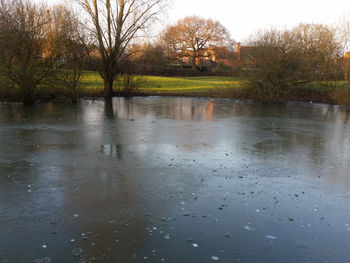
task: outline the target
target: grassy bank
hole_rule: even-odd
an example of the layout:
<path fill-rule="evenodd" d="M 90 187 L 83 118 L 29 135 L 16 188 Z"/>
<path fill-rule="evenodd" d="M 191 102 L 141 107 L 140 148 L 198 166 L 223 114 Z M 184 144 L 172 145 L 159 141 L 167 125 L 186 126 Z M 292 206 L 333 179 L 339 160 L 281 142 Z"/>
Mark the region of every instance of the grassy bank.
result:
<path fill-rule="evenodd" d="M 250 99 L 261 100 L 250 90 L 245 87 L 243 78 L 239 77 L 217 77 L 213 76 L 205 77 L 171 77 L 149 76 L 143 76 L 140 88 L 134 90 L 134 95 L 155 95 L 186 96 L 209 97 L 234 98 L 241 99 Z M 338 88 L 334 94 L 327 89 L 319 85 L 311 85 L 290 91 L 285 91 L 281 92 L 280 101 L 309 101 L 329 103 L 348 104 L 346 101 L 350 102 L 350 97 L 344 101 L 344 91 L 348 93 L 347 88 L 348 82 L 338 82 Z M 81 92 L 83 96 L 97 96 L 103 94 L 103 81 L 97 72 L 84 72 L 81 84 Z M 121 89 L 121 85 L 117 83 L 114 90 L 117 92 Z M 342 100 L 338 100 L 340 96 Z"/>
<path fill-rule="evenodd" d="M 149 76 L 142 76 L 141 87 L 134 91 L 136 94 L 151 95 L 200 95 L 204 96 L 207 95 L 224 95 L 229 96 L 233 91 L 242 90 L 242 79 L 237 77 L 171 77 Z M 98 94 L 102 92 L 103 88 L 103 82 L 98 73 L 94 72 L 84 72 L 81 83 L 81 92 L 84 94 Z M 117 83 L 114 91 L 120 90 L 121 85 Z"/>
<path fill-rule="evenodd" d="M 227 98 L 263 100 L 251 90 L 244 87 L 245 79 L 238 77 L 217 77 L 213 76 L 205 77 L 171 77 L 149 76 L 142 76 L 139 88 L 133 90 L 132 95 L 139 95 L 150 96 L 155 95 L 160 96 L 164 95 L 173 96 L 216 97 Z M 313 85 L 288 91 L 282 91 L 278 100 L 281 101 L 309 101 L 340 104 L 350 104 L 350 90 L 347 88 L 349 84 L 346 82 L 338 82 L 338 86 L 334 93 L 319 85 Z M 79 94 L 83 97 L 95 98 L 103 96 L 103 81 L 97 72 L 85 71 L 82 76 Z M 55 86 L 45 87 L 39 87 L 36 91 L 36 96 L 38 101 L 71 101 L 71 91 L 65 87 Z M 21 97 L 16 88 L 9 88 L 3 83 L 0 87 L 0 100 L 7 101 L 20 101 Z M 117 95 L 122 90 L 121 82 L 117 82 L 114 89 Z"/>

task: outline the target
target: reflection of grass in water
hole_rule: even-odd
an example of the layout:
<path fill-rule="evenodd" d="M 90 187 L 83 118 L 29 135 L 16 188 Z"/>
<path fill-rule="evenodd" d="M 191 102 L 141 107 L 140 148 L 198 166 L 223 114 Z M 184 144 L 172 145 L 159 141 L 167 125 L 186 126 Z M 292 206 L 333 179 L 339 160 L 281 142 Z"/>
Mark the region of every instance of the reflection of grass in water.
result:
<path fill-rule="evenodd" d="M 240 87 L 241 82 L 241 78 L 233 77 L 171 77 L 149 76 L 144 76 L 145 82 L 143 86 L 139 91 L 153 93 L 157 92 L 161 93 L 164 92 L 177 93 L 182 94 L 180 93 L 206 92 L 223 91 L 232 88 L 236 88 Z M 99 91 L 103 89 L 103 82 L 101 78 L 97 72 L 91 72 L 85 71 L 82 80 L 82 89 L 86 91 Z"/>

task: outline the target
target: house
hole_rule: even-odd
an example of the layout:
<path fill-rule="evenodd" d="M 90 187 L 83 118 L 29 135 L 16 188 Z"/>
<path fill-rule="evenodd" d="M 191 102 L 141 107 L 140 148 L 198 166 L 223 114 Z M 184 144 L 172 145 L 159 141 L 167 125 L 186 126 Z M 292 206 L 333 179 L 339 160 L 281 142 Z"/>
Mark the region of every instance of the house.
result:
<path fill-rule="evenodd" d="M 350 68 L 350 51 L 345 53 L 343 59 L 344 57 L 344 64 L 343 62 L 344 70 L 344 78 L 347 82 L 349 80 Z"/>
<path fill-rule="evenodd" d="M 207 66 L 212 68 L 216 68 L 219 64 L 228 66 L 232 68 L 236 63 L 237 57 L 236 53 L 232 47 L 232 49 L 222 46 L 211 45 L 206 49 L 197 51 L 196 64 L 198 66 Z M 193 64 L 193 51 L 187 51 L 182 57 L 181 62 L 187 64 Z"/>

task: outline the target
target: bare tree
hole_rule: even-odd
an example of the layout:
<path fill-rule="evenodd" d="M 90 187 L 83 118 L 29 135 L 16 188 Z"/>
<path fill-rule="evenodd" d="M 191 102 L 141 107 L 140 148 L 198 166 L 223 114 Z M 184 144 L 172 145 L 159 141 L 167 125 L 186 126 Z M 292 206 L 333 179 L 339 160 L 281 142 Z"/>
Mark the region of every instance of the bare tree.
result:
<path fill-rule="evenodd" d="M 260 32 L 250 40 L 247 46 L 241 49 L 241 56 L 244 64 L 243 67 L 248 78 L 249 85 L 255 93 L 258 98 L 266 100 L 278 101 L 283 96 L 296 89 L 307 85 L 310 86 L 316 84 L 328 88 L 331 93 L 337 82 L 342 77 L 340 58 L 342 57 L 341 44 L 337 39 L 335 34 L 335 30 L 326 26 L 317 24 L 301 24 L 291 30 L 279 30 L 271 29 L 266 31 Z"/>
<path fill-rule="evenodd" d="M 162 43 L 150 43 L 136 44 L 132 45 L 130 49 L 129 48 L 130 57 L 130 61 L 133 63 L 140 64 L 144 64 L 154 66 L 165 66 L 167 63 L 167 56 L 166 58 L 164 47 L 160 44 Z"/>
<path fill-rule="evenodd" d="M 340 22 L 337 27 L 337 33 L 338 41 L 342 44 L 342 48 L 344 55 L 343 59 L 343 63 L 344 79 L 350 83 L 350 19 L 345 17 L 340 20 Z M 350 85 L 348 85 L 349 91 L 350 89 Z"/>
<path fill-rule="evenodd" d="M 20 88 L 21 94 L 24 102 L 33 102 L 34 98 L 34 92 L 36 87 L 47 79 L 51 75 L 52 69 L 51 65 L 54 59 L 46 59 L 45 55 L 45 45 L 46 33 L 44 28 L 49 22 L 50 18 L 48 9 L 43 6 L 38 6 L 28 1 L 12 0 L 2 0 L 0 3 L 0 46 L 1 74 Z"/>
<path fill-rule="evenodd" d="M 54 7 L 50 9 L 46 5 L 36 4 L 26 0 L 0 0 L 0 74 L 12 83 L 19 88 L 23 102 L 28 103 L 34 102 L 36 98 L 35 94 L 38 87 L 51 86 L 56 84 L 62 69 L 69 60 L 68 54 L 71 50 L 71 41 L 74 41 L 72 37 L 77 28 L 73 26 L 75 19 L 73 14 L 63 7 Z"/>
<path fill-rule="evenodd" d="M 299 81 L 299 77 L 297 73 L 298 61 L 293 48 L 290 47 L 288 43 L 290 38 L 288 32 L 273 29 L 258 32 L 255 36 L 253 36 L 248 45 L 241 49 L 241 55 L 244 71 L 247 77 L 248 83 L 253 92 L 254 97 L 264 100 L 276 101 L 280 99 L 281 93 L 296 85 Z"/>
<path fill-rule="evenodd" d="M 291 35 L 293 36 L 293 45 L 300 60 L 299 69 L 302 73 L 300 78 L 310 81 L 315 81 L 331 89 L 335 88 L 336 82 L 340 78 L 342 77 L 340 59 L 343 55 L 342 43 L 337 37 L 335 28 L 320 24 L 300 24 L 291 31 Z"/>
<path fill-rule="evenodd" d="M 342 59 L 342 65 L 344 80 L 347 81 L 346 87 L 338 87 L 334 89 L 333 98 L 335 103 L 344 104 L 350 105 L 350 21 L 348 17 L 342 17 L 337 26 L 337 37 L 339 42 L 342 43 L 342 50 L 344 55 Z"/>
<path fill-rule="evenodd" d="M 50 23 L 49 36 L 47 43 L 51 52 L 56 52 L 61 58 L 59 62 L 62 66 L 59 72 L 59 81 L 70 96 L 72 102 L 76 103 L 79 99 L 79 91 L 78 89 L 83 67 L 87 59 L 87 53 L 84 45 L 86 41 L 86 37 L 84 29 L 76 18 L 77 17 L 72 10 L 65 6 L 59 5 L 54 8 L 52 12 L 52 22 Z"/>
<path fill-rule="evenodd" d="M 217 46 L 233 45 L 233 42 L 228 31 L 220 22 L 195 16 L 191 16 L 180 20 L 174 25 L 168 27 L 163 34 L 163 39 L 167 47 L 169 56 L 173 58 L 180 58 L 189 57 L 195 70 L 199 58 L 209 55 L 204 52 L 208 49 L 210 45 L 219 45 Z"/>
<path fill-rule="evenodd" d="M 89 28 L 93 35 L 93 39 L 100 55 L 102 61 L 99 72 L 104 81 L 104 94 L 106 99 L 111 99 L 113 94 L 113 84 L 117 76 L 121 70 L 121 64 L 127 59 L 126 50 L 136 37 L 140 36 L 141 32 L 149 27 L 151 22 L 159 16 L 164 7 L 166 0 L 118 0 L 114 1 L 108 0 L 77 0 L 90 17 L 91 25 Z"/>

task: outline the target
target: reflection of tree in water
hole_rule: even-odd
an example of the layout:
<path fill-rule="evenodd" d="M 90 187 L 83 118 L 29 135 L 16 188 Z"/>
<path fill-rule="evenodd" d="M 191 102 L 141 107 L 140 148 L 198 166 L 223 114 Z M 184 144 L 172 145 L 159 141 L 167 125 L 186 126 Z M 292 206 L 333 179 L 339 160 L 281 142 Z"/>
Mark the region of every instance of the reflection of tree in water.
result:
<path fill-rule="evenodd" d="M 106 98 L 104 102 L 104 113 L 105 117 L 109 119 L 113 119 L 114 117 L 114 110 L 112 98 L 108 99 Z"/>
<path fill-rule="evenodd" d="M 131 98 L 127 99 L 119 98 L 114 99 L 114 104 L 116 117 L 122 119 L 132 119 L 136 118 L 149 117 L 163 119 L 181 120 L 188 121 L 194 120 L 197 121 L 211 121 L 216 115 L 219 117 L 228 117 L 232 116 L 233 111 L 232 107 L 227 107 L 227 103 L 216 103 L 211 99 L 204 99 L 168 97 L 164 97 L 160 98 L 153 98 L 148 100 L 137 98 Z"/>
<path fill-rule="evenodd" d="M 82 107 L 81 105 L 65 105 L 50 103 L 45 104 L 23 105 L 12 104 L 10 105 L 0 105 L 0 118 L 9 123 L 14 123 L 19 122 L 20 124 L 24 124 L 28 123 L 32 125 L 37 123 L 59 125 L 61 121 L 78 121 L 81 119 Z"/>
<path fill-rule="evenodd" d="M 322 111 L 324 118 L 324 120 L 332 121 L 341 124 L 347 124 L 349 120 L 350 108 L 331 105 L 324 105 L 323 111 Z"/>
<path fill-rule="evenodd" d="M 114 156 L 115 156 L 120 160 L 124 159 L 123 158 L 123 146 L 122 144 L 118 144 L 116 145 L 101 145 L 100 150 L 101 153 L 107 156 L 113 157 Z"/>
<path fill-rule="evenodd" d="M 36 213 L 41 213 L 51 211 L 53 216 L 70 220 L 74 210 L 81 215 L 78 219 L 58 224 L 64 237 L 58 234 L 53 242 L 64 242 L 69 246 L 69 238 L 75 238 L 77 242 L 70 244 L 73 247 L 82 247 L 84 251 L 82 258 L 99 257 L 104 253 L 107 257 L 104 262 L 130 262 L 132 254 L 142 246 L 142 240 L 145 230 L 144 216 L 134 212 L 128 213 L 137 203 L 134 186 L 128 177 L 124 177 L 118 163 L 123 157 L 123 146 L 119 142 L 124 140 L 116 122 L 112 119 L 100 117 L 104 120 L 97 133 L 92 132 L 96 129 L 95 122 L 88 121 L 79 130 L 75 130 L 76 122 L 71 126 L 65 122 L 64 130 L 60 125 L 60 120 L 70 120 L 75 114 L 79 114 L 79 110 L 67 105 L 59 107 L 49 104 L 35 106 L 29 110 L 22 108 L 12 108 L 7 112 L 0 113 L 11 121 L 15 118 L 21 126 L 14 129 L 11 133 L 12 139 L 7 144 L 2 139 L 0 153 L 9 159 L 24 160 L 10 163 L 17 169 L 1 165 L 0 169 L 7 174 L 11 171 L 10 175 L 16 175 L 17 185 L 19 181 L 26 185 L 44 186 L 40 193 L 36 191 L 32 196 L 41 207 Z M 54 258 L 62 258 L 69 263 L 74 257 L 72 253 L 60 253 L 58 248 L 57 254 L 49 255 Z M 9 154 L 7 146 L 13 145 L 13 137 L 17 139 L 19 144 Z M 27 201 L 22 202 L 16 197 L 17 209 L 26 207 Z M 80 240 L 80 233 L 93 232 L 86 240 Z M 43 226 L 44 233 L 38 233 L 38 239 L 51 233 Z M 59 191 L 47 194 L 51 187 L 58 187 Z M 96 146 L 102 147 L 103 153 L 96 153 Z M 108 111 L 112 108 L 108 108 L 105 113 L 111 117 Z M 101 238 L 96 238 L 94 234 L 100 234 Z M 31 166 L 29 161 L 33 161 L 35 166 Z M 111 155 L 105 158 L 108 151 Z M 17 240 L 16 246 L 21 245 Z M 59 168 L 58 173 L 54 168 Z M 75 221 L 79 223 L 76 227 Z"/>
<path fill-rule="evenodd" d="M 77 245 L 83 249 L 82 259 L 100 258 L 105 255 L 102 259 L 106 262 L 131 262 L 132 254 L 143 246 L 142 239 L 145 234 L 145 226 L 144 217 L 138 209 L 140 205 L 137 196 L 137 185 L 134 181 L 133 174 L 129 172 L 126 163 L 130 160 L 122 160 L 123 152 L 123 133 L 117 121 L 106 118 L 99 126 L 102 131 L 91 134 L 86 128 L 80 131 L 90 134 L 77 137 L 76 144 L 80 146 L 79 152 L 87 152 L 83 160 L 78 156 L 71 156 L 71 163 L 78 162 L 78 166 L 68 166 L 64 173 L 67 181 L 72 181 L 72 190 L 65 195 L 65 202 L 67 211 L 77 211 L 79 215 L 77 228 L 72 230 L 77 235 Z M 86 240 L 78 240 L 81 233 L 86 234 L 90 232 Z M 94 152 L 92 145 L 99 145 L 100 151 Z M 133 158 L 132 162 L 138 163 L 137 159 Z M 68 228 L 74 227 L 71 224 Z"/>
<path fill-rule="evenodd" d="M 244 138 L 256 140 L 255 150 L 272 154 L 276 153 L 287 152 L 308 151 L 308 158 L 319 161 L 319 156 L 326 152 L 325 142 L 327 139 L 327 134 L 332 133 L 332 127 L 325 126 L 322 122 L 326 120 L 336 121 L 337 119 L 341 118 L 343 122 L 348 120 L 348 111 L 329 105 L 294 104 L 290 103 L 282 105 L 251 103 L 234 103 L 225 101 L 201 99 L 183 98 L 153 98 L 150 100 L 142 100 L 138 98 L 128 100 L 120 99 L 115 100 L 116 113 L 118 118 L 125 118 L 129 119 L 150 116 L 154 118 L 168 118 L 178 120 L 205 120 L 209 121 L 216 117 L 218 118 L 235 117 L 249 117 L 246 124 L 256 130 L 263 131 L 258 134 L 249 130 L 237 129 L 241 137 L 240 142 L 246 141 Z M 104 144 L 102 151 L 111 155 L 118 154 L 117 144 Z M 280 136 L 279 139 L 271 139 L 269 136 L 273 134 Z M 235 138 L 239 138 L 236 130 Z M 183 134 L 181 129 L 178 134 Z"/>
<path fill-rule="evenodd" d="M 144 110 L 147 115 L 152 109 L 141 104 L 133 105 L 133 101 L 118 100 L 114 102 L 115 118 L 111 119 L 105 118 L 102 122 L 98 121 L 97 131 L 90 133 L 88 126 L 83 130 L 89 135 L 81 136 L 78 145 L 99 145 L 97 153 L 89 153 L 85 160 L 80 164 L 81 168 L 67 172 L 67 178 L 79 178 L 78 185 L 80 189 L 76 194 L 67 195 L 66 205 L 71 204 L 83 211 L 87 211 L 87 215 L 80 211 L 79 233 L 93 232 L 90 238 L 79 243 L 84 250 L 83 259 L 91 257 L 98 257 L 104 254 L 108 257 L 105 262 L 132 262 L 132 253 L 140 253 L 145 246 L 145 241 L 149 234 L 146 230 L 147 218 L 144 214 L 149 212 L 154 217 L 161 218 L 153 214 L 155 204 L 150 203 L 153 197 L 149 196 L 158 185 L 146 171 L 142 167 L 153 167 L 151 156 L 154 152 L 152 144 L 140 143 L 140 139 L 145 137 L 138 137 L 141 133 L 154 131 L 151 124 L 145 129 L 135 132 L 128 129 L 139 129 L 137 123 L 121 121 L 118 119 L 131 119 Z M 102 238 L 95 239 L 93 234 L 99 234 Z M 159 205 L 155 208 L 158 212 Z M 145 161 L 149 165 L 144 165 Z M 165 188 L 161 190 L 167 192 Z M 95 245 L 91 246 L 92 241 Z"/>

